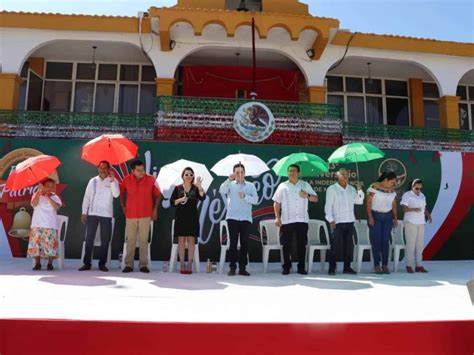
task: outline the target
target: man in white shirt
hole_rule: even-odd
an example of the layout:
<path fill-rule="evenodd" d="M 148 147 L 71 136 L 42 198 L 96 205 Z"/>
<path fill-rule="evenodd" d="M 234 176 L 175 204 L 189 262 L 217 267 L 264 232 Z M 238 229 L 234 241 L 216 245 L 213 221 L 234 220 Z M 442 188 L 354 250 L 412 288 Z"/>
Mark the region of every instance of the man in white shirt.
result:
<path fill-rule="evenodd" d="M 354 204 L 362 205 L 364 200 L 364 194 L 358 185 L 357 190 L 352 186 L 348 184 L 349 175 L 347 169 L 340 169 L 337 173 L 337 183 L 329 186 L 326 192 L 325 215 L 326 219 L 330 224 L 331 234 L 330 239 L 331 249 L 329 255 L 329 275 L 335 275 L 336 266 L 337 252 L 342 244 L 344 265 L 343 273 L 348 274 L 357 274 L 350 266 L 352 260 L 353 250 L 354 221 L 355 223 Z"/>
<path fill-rule="evenodd" d="M 98 226 L 100 223 L 100 232 L 101 244 L 99 254 L 99 270 L 107 272 L 108 268 L 105 266 L 107 259 L 109 245 L 111 238 L 113 210 L 113 198 L 119 197 L 120 193 L 119 185 L 113 174 L 110 170 L 110 164 L 106 161 L 101 161 L 98 166 L 98 176 L 91 178 L 87 186 L 83 200 L 81 220 L 86 226 L 86 238 L 85 253 L 82 266 L 78 271 L 86 271 L 91 269 L 91 260 L 95 237 Z"/>
<path fill-rule="evenodd" d="M 318 202 L 318 197 L 311 185 L 304 181 L 299 179 L 300 168 L 297 164 L 288 166 L 288 180 L 279 185 L 273 197 L 274 205 L 274 210 L 276 218 L 275 223 L 281 229 L 280 238 L 283 249 L 284 261 L 282 274 L 287 275 L 290 273 L 291 263 L 290 255 L 291 251 L 291 245 L 293 234 L 296 234 L 297 240 L 297 245 L 298 273 L 306 276 L 305 263 L 306 247 L 308 240 L 308 224 L 309 220 L 308 209 L 308 202 Z"/>

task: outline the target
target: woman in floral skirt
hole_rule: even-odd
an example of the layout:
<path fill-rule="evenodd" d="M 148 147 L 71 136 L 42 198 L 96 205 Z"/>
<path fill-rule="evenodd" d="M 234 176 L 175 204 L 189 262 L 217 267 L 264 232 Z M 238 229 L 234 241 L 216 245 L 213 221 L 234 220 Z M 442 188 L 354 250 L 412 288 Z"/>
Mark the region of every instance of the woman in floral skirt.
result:
<path fill-rule="evenodd" d="M 55 189 L 55 181 L 51 179 L 47 179 L 40 185 L 38 190 L 32 197 L 31 204 L 34 209 L 33 214 L 30 232 L 27 256 L 34 258 L 36 262 L 33 270 L 41 270 L 41 258 L 48 258 L 47 270 L 53 270 L 53 259 L 58 258 L 58 230 L 57 211 L 62 205 L 60 198 L 54 193 Z"/>

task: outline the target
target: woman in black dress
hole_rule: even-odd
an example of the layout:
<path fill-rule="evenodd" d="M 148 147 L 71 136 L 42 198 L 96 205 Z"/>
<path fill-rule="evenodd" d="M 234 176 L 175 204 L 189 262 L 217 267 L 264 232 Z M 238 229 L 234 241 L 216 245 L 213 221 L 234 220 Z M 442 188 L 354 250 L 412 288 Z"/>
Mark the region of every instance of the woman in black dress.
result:
<path fill-rule="evenodd" d="M 178 237 L 178 251 L 181 267 L 181 274 L 192 274 L 192 268 L 195 245 L 196 240 L 199 235 L 199 217 L 197 205 L 200 200 L 204 200 L 205 194 L 202 185 L 202 178 L 198 176 L 195 183 L 194 176 L 194 172 L 192 168 L 188 167 L 183 170 L 182 174 L 183 184 L 175 187 L 170 200 L 172 206 L 176 206 L 175 220 L 174 237 Z M 185 251 L 186 241 L 188 245 L 188 265 L 185 264 Z"/>

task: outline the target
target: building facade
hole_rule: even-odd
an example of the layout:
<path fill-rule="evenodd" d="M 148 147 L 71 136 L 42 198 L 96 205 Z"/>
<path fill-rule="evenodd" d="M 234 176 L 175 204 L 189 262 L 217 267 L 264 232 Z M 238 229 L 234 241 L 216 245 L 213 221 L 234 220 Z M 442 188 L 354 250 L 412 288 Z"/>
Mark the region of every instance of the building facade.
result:
<path fill-rule="evenodd" d="M 120 17 L 0 12 L 1 36 L 0 108 L 6 110 L 68 112 L 153 113 L 155 96 L 184 96 L 248 98 L 251 84 L 252 46 L 252 17 L 255 21 L 257 57 L 257 91 L 259 99 L 270 100 L 337 104 L 344 107 L 344 122 L 410 127 L 445 128 L 472 130 L 474 111 L 474 44 L 354 32 L 340 29 L 339 20 L 310 16 L 307 5 L 298 1 L 271 0 L 247 1 L 246 5 L 250 12 L 238 11 L 241 2 L 229 0 L 178 0 L 176 6 L 169 8 L 151 8 L 135 17 Z"/>

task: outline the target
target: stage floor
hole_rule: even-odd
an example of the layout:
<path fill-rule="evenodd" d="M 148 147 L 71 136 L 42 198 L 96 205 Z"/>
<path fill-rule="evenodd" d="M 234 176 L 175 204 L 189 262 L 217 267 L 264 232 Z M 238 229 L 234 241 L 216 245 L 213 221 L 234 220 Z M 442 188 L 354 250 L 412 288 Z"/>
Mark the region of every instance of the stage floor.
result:
<path fill-rule="evenodd" d="M 355 276 L 343 275 L 329 276 L 318 271 L 310 275 L 302 276 L 295 273 L 285 276 L 280 275 L 280 264 L 270 264 L 269 273 L 262 274 L 262 264 L 252 263 L 250 267 L 251 277 L 201 273 L 190 275 L 162 272 L 162 262 L 153 262 L 150 275 L 137 272 L 126 274 L 120 273 L 117 261 L 112 261 L 112 271 L 108 273 L 96 271 L 78 272 L 79 260 L 66 260 L 65 270 L 45 271 L 31 271 L 31 259 L 16 259 L 9 261 L 0 261 L 0 318 L 24 318 L 161 322 L 287 323 L 391 322 L 412 321 L 474 320 L 474 309 L 465 283 L 474 278 L 474 261 L 442 262 L 426 262 L 425 266 L 430 272 L 426 274 L 409 274 L 402 272 L 379 276 L 369 272 L 370 264 L 364 263 L 362 274 Z"/>

